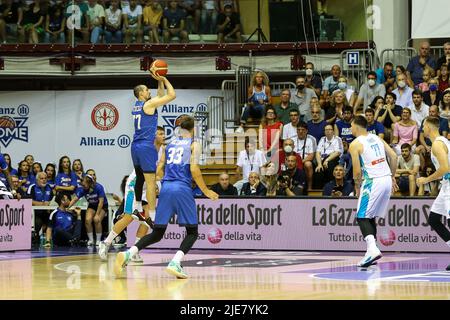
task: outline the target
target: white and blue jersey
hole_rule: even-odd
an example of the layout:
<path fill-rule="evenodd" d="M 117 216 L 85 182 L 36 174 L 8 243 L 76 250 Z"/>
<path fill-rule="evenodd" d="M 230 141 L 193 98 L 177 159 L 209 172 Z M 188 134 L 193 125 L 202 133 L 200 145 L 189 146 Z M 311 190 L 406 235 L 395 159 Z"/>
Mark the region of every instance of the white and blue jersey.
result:
<path fill-rule="evenodd" d="M 156 210 L 155 227 L 166 227 L 173 215 L 176 214 L 179 226 L 194 226 L 198 225 L 198 220 L 197 211 L 191 185 L 192 185 L 192 177 L 190 169 L 191 152 L 192 138 L 179 138 L 174 140 L 166 147 L 165 172 Z"/>
<path fill-rule="evenodd" d="M 391 171 L 387 161 L 384 144 L 377 135 L 369 133 L 367 136 L 360 136 L 354 140 L 362 144 L 363 151 L 360 155 L 360 163 L 364 181 L 361 186 L 360 194 L 358 202 L 357 214 L 357 218 L 367 218 L 384 217 L 386 213 L 392 189 L 392 182 Z"/>
<path fill-rule="evenodd" d="M 157 153 L 154 144 L 157 129 L 158 115 L 157 109 L 153 115 L 149 115 L 145 113 L 143 107 L 146 101 L 136 101 L 132 114 L 134 122 L 134 127 L 135 131 L 131 148 L 131 153 L 134 167 L 140 167 L 144 173 L 152 173 L 156 172 L 156 167 Z"/>
<path fill-rule="evenodd" d="M 103 204 L 103 208 L 107 207 L 108 203 L 104 188 L 101 184 L 97 183 L 94 184 L 92 192 L 90 189 L 80 188 L 76 190 L 76 195 L 79 199 L 83 197 L 85 197 L 88 203 L 88 207 L 92 208 L 97 209 L 99 202 L 100 198 L 103 198 L 104 200 Z"/>
<path fill-rule="evenodd" d="M 450 219 L 450 172 L 448 172 L 443 175 L 441 183 L 441 187 L 439 193 L 432 206 L 430 211 L 444 216 L 448 219 Z M 436 138 L 434 143 L 437 141 L 441 141 L 445 145 L 447 149 L 447 161 L 450 166 L 450 141 L 444 137 L 440 136 Z M 435 155 L 431 152 L 431 159 L 437 171 L 440 166 L 439 162 Z"/>
<path fill-rule="evenodd" d="M 64 230 L 64 231 L 68 232 L 72 230 L 74 225 L 74 216 L 69 212 L 60 210 L 58 207 L 57 209 L 52 212 L 49 218 L 49 225 L 52 229 L 52 234 L 54 235 L 56 233 L 56 229 Z"/>
<path fill-rule="evenodd" d="M 52 189 L 50 185 L 46 184 L 44 187 L 40 187 L 36 184 L 32 184 L 28 189 L 27 193 L 34 201 L 45 202 L 51 201 L 53 197 Z"/>

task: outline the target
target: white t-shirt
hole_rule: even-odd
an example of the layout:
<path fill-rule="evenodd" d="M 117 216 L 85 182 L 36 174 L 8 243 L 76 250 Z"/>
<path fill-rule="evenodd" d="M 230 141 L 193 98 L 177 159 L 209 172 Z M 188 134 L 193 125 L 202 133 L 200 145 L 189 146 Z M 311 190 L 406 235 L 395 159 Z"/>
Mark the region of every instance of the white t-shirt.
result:
<path fill-rule="evenodd" d="M 119 9 L 118 9 L 113 13 L 111 10 L 111 8 L 109 8 L 105 11 L 107 19 L 110 24 L 116 25 L 119 21 L 120 15 L 121 17 L 122 11 Z"/>
<path fill-rule="evenodd" d="M 334 152 L 338 151 L 341 154 L 343 154 L 343 148 L 342 139 L 339 137 L 335 136 L 334 135 L 330 142 L 330 140 L 328 140 L 326 136 L 325 136 L 321 138 L 317 147 L 317 152 L 320 152 L 322 158 L 329 155 Z"/>
<path fill-rule="evenodd" d="M 303 160 L 308 154 L 315 153 L 317 148 L 317 143 L 315 137 L 311 136 L 312 135 L 307 135 L 306 139 L 299 139 L 297 136 L 294 140 L 293 138 L 295 146 L 294 151 L 300 155 L 302 159 Z"/>
<path fill-rule="evenodd" d="M 413 170 L 415 166 L 416 167 L 419 167 L 420 165 L 420 159 L 419 155 L 415 154 L 412 154 L 410 159 L 407 163 L 406 160 L 402 157 L 404 156 L 399 156 L 398 159 L 398 169 L 402 169 Z M 417 174 L 419 177 L 419 172 Z"/>
<path fill-rule="evenodd" d="M 141 5 L 137 5 L 134 10 L 133 9 L 132 11 L 130 6 L 125 7 L 123 10 L 123 15 L 127 15 L 128 17 L 128 25 L 131 27 L 137 26 L 138 18 L 139 15 L 142 15 L 142 9 Z"/>
<path fill-rule="evenodd" d="M 247 154 L 246 150 L 242 150 L 239 154 L 239 156 L 237 162 L 237 166 L 241 167 L 242 168 L 243 176 L 243 180 L 248 181 L 248 179 L 250 172 L 255 172 L 260 173 L 260 169 L 267 161 L 263 152 L 259 150 L 255 150 L 255 153 L 252 155 Z"/>
<path fill-rule="evenodd" d="M 411 119 L 415 121 L 420 129 L 420 126 L 421 128 L 422 122 L 429 114 L 429 106 L 424 103 L 423 102 L 419 111 L 418 111 L 414 105 L 408 107 L 411 111 Z"/>
<path fill-rule="evenodd" d="M 297 136 L 297 127 L 295 127 L 291 124 L 293 123 L 289 123 L 285 125 L 284 124 L 283 129 L 282 140 L 285 140 L 289 138 L 295 140 Z"/>

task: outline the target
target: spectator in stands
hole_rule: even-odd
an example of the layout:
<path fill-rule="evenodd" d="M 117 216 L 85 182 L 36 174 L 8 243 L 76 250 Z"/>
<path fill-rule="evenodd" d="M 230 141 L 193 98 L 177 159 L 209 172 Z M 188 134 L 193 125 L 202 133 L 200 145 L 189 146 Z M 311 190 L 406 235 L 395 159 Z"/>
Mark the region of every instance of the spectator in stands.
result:
<path fill-rule="evenodd" d="M 197 34 L 199 33 L 200 18 L 201 6 L 201 1 L 199 0 L 182 0 L 184 1 L 180 1 L 179 5 L 181 9 L 183 9 L 186 13 L 186 18 L 190 16 L 193 18 L 194 22 L 194 27 L 192 31 Z"/>
<path fill-rule="evenodd" d="M 325 120 L 326 118 L 327 122 L 334 125 L 336 121 L 344 119 L 343 118 L 343 112 L 345 107 L 349 105 L 345 95 L 342 91 L 335 91 L 331 96 L 330 102 L 330 106 L 326 111 L 325 116 Z"/>
<path fill-rule="evenodd" d="M 423 100 L 423 96 L 421 91 L 419 90 L 414 90 L 412 95 L 413 97 L 413 105 L 409 106 L 409 110 L 410 109 L 412 114 L 411 117 L 412 120 L 416 121 L 418 127 L 420 127 L 422 123 L 422 122 L 429 114 L 429 106 L 424 103 Z"/>
<path fill-rule="evenodd" d="M 64 8 L 64 12 L 66 20 L 66 25 L 68 37 L 68 42 L 70 43 L 75 42 L 76 39 L 80 39 L 84 43 L 89 43 L 89 32 L 90 28 L 89 23 L 89 18 L 87 14 L 88 9 L 88 5 L 82 0 L 75 0 L 75 6 L 78 6 L 78 12 L 80 12 L 80 23 L 79 25 L 75 22 L 70 23 L 73 11 L 72 6 L 72 2 L 70 1 L 67 2 Z M 75 39 L 72 38 L 75 37 Z"/>
<path fill-rule="evenodd" d="M 259 174 L 255 172 L 251 172 L 249 176 L 249 181 L 245 183 L 244 184 L 241 190 L 240 195 L 251 196 L 266 196 L 267 190 L 265 186 L 261 183 L 259 176 Z"/>
<path fill-rule="evenodd" d="M 5 160 L 8 165 L 8 168 L 10 175 L 16 175 L 16 176 L 18 175 L 18 171 L 12 167 L 11 163 L 11 158 L 9 154 L 5 153 L 3 155 Z"/>
<path fill-rule="evenodd" d="M 238 13 L 234 12 L 231 5 L 226 5 L 223 12 L 218 15 L 217 22 L 218 42 L 221 43 L 226 42 L 231 40 L 234 42 L 241 42 L 241 26 L 240 17 Z"/>
<path fill-rule="evenodd" d="M 19 14 L 18 25 L 18 31 L 20 42 L 26 42 L 35 44 L 39 43 L 39 35 L 44 33 L 44 19 L 47 13 L 46 8 L 42 5 L 40 0 L 34 0 L 33 3 L 29 4 L 26 1 L 22 7 L 22 14 Z"/>
<path fill-rule="evenodd" d="M 32 206 L 49 206 L 51 201 L 53 197 L 52 188 L 48 185 L 47 180 L 47 175 L 43 172 L 39 172 L 36 177 L 35 183 L 31 184 L 27 191 L 27 198 L 32 198 Z M 49 210 L 35 210 L 35 227 L 34 229 L 38 234 L 42 227 L 44 233 L 48 223 L 50 212 Z"/>
<path fill-rule="evenodd" d="M 275 195 L 279 197 L 290 196 L 288 197 L 300 196 L 303 194 L 303 190 L 298 187 L 293 186 L 292 181 L 292 180 L 289 176 L 289 175 L 283 173 L 277 177 L 276 191 Z"/>
<path fill-rule="evenodd" d="M 323 187 L 323 182 L 327 182 L 332 180 L 334 168 L 339 162 L 339 157 L 343 152 L 343 148 L 342 141 L 340 137 L 335 136 L 333 126 L 331 125 L 326 125 L 325 130 L 325 136 L 321 138 L 318 144 L 316 155 L 316 160 L 317 166 L 315 170 L 316 174 L 316 181 L 320 183 L 320 187 Z"/>
<path fill-rule="evenodd" d="M 345 175 L 344 179 L 352 184 L 353 180 L 352 161 L 351 154 L 348 152 L 349 148 L 349 144 L 348 142 L 343 140 L 343 149 L 344 151 L 339 160 L 339 165 L 343 166 L 345 170 Z"/>
<path fill-rule="evenodd" d="M 334 167 L 333 174 L 334 179 L 327 183 L 325 185 L 323 189 L 322 195 L 325 196 L 339 197 L 348 196 L 352 195 L 353 191 L 353 185 L 349 181 L 345 180 L 345 168 L 339 164 Z"/>
<path fill-rule="evenodd" d="M 393 93 L 387 93 L 385 97 L 385 104 L 382 108 L 375 111 L 375 118 L 379 123 L 383 124 L 385 133 L 385 139 L 390 142 L 392 138 L 392 125 L 401 119 L 402 107 L 396 104 L 396 95 Z"/>
<path fill-rule="evenodd" d="M 296 137 L 297 135 L 297 126 L 300 122 L 299 117 L 299 111 L 296 109 L 292 109 L 289 114 L 289 115 L 291 122 L 285 125 L 284 125 L 282 133 L 282 140 L 291 139 Z"/>
<path fill-rule="evenodd" d="M 325 115 L 325 110 L 327 110 L 328 111 L 331 107 L 330 105 L 331 101 L 326 103 L 324 103 L 324 107 L 322 109 L 319 100 L 317 97 L 312 97 L 310 102 L 310 106 L 305 113 L 300 115 L 300 121 L 306 122 L 306 123 L 311 120 L 312 120 L 312 111 L 313 107 L 317 107 L 320 108 L 320 117 L 321 119 L 325 119 L 326 113 Z M 328 120 L 326 121 L 330 121 L 332 120 Z"/>
<path fill-rule="evenodd" d="M 425 137 L 423 133 L 423 120 L 419 130 L 419 140 L 420 146 L 419 144 L 414 152 L 420 156 L 421 170 L 425 165 L 425 158 L 430 158 L 431 147 L 432 143 L 430 139 Z M 439 109 L 436 105 L 429 106 L 429 117 L 438 117 L 440 120 L 439 134 L 446 137 L 450 131 L 449 124 L 448 120 L 441 117 L 440 118 Z"/>
<path fill-rule="evenodd" d="M 217 17 L 219 10 L 219 5 L 218 0 L 201 0 L 202 6 L 200 18 L 201 32 L 203 34 L 215 34 L 217 30 L 216 31 L 217 21 Z"/>
<path fill-rule="evenodd" d="M 277 166 L 278 163 L 274 163 L 278 173 L 287 169 L 287 160 L 288 156 L 292 155 L 296 156 L 297 160 L 297 166 L 301 171 L 303 167 L 303 164 L 302 159 L 300 155 L 297 151 L 296 146 L 294 142 L 294 140 L 289 138 L 283 141 L 283 149 L 279 152 L 279 166 Z M 299 138 L 295 140 L 299 141 Z M 302 125 L 302 123 L 298 125 Z"/>
<path fill-rule="evenodd" d="M 47 177 L 47 184 L 52 188 L 52 192 L 53 191 L 56 185 L 56 168 L 54 164 L 50 163 L 48 163 L 45 168 L 44 172 L 46 173 Z"/>
<path fill-rule="evenodd" d="M 411 59 L 407 67 L 407 71 L 414 83 L 414 85 L 418 85 L 419 83 L 423 82 L 423 71 L 427 66 L 433 69 L 437 68 L 436 67 L 436 62 L 430 54 L 430 46 L 429 42 L 425 41 L 420 44 L 419 54 Z"/>
<path fill-rule="evenodd" d="M 297 105 L 300 114 L 304 116 L 310 108 L 310 102 L 313 97 L 317 98 L 317 96 L 314 90 L 306 87 L 305 85 L 306 81 L 304 76 L 299 76 L 296 78 L 296 82 L 297 90 L 292 92 L 291 97 L 291 102 Z"/>
<path fill-rule="evenodd" d="M 7 35 L 8 33 L 14 36 L 14 38 L 17 38 L 17 30 L 18 24 L 19 10 L 21 11 L 19 3 L 12 0 L 4 0 L 0 5 L 0 43 L 7 43 Z"/>
<path fill-rule="evenodd" d="M 238 133 L 244 133 L 244 126 L 250 116 L 254 119 L 260 119 L 263 117 L 265 108 L 271 103 L 271 90 L 269 86 L 269 81 L 268 77 L 266 73 L 262 71 L 256 71 L 252 77 L 251 84 L 248 89 L 248 103 L 244 107 L 242 115 L 240 122 L 240 127 L 235 131 Z"/>
<path fill-rule="evenodd" d="M 150 43 L 159 43 L 159 34 L 161 21 L 163 13 L 163 9 L 161 5 L 156 1 L 147 0 L 146 5 L 143 10 L 143 21 L 144 35 L 148 35 Z"/>
<path fill-rule="evenodd" d="M 82 221 L 81 220 L 81 209 L 79 208 L 69 209 L 70 205 L 70 196 L 64 193 L 57 195 L 56 200 L 58 207 L 55 211 L 53 211 L 50 217 L 50 222 L 46 234 L 46 242 L 44 247 L 50 248 L 52 242 L 57 246 L 75 246 L 80 238 L 81 234 Z M 75 219 L 74 212 L 76 216 Z"/>
<path fill-rule="evenodd" d="M 414 88 L 414 83 L 409 74 L 406 70 L 404 66 L 400 65 L 399 65 L 397 66 L 396 67 L 396 77 L 399 75 L 405 75 L 405 77 L 406 85 L 410 87 L 410 88 Z M 398 88 L 398 86 L 397 82 L 395 82 L 393 88 L 394 90 Z"/>
<path fill-rule="evenodd" d="M 11 175 L 11 192 L 15 199 L 19 200 L 25 198 L 26 198 L 26 191 L 20 186 L 20 182 L 19 177 L 15 175 Z"/>
<path fill-rule="evenodd" d="M 307 62 L 305 66 L 305 83 L 306 87 L 313 89 L 315 92 L 317 97 L 320 97 L 322 89 L 322 79 L 319 75 L 314 73 L 314 64 L 310 62 Z"/>
<path fill-rule="evenodd" d="M 129 0 L 129 6 L 124 7 L 122 11 L 123 25 L 123 31 L 125 35 L 125 43 L 130 44 L 134 36 L 137 43 L 143 43 L 143 37 L 142 14 L 142 7 L 137 0 Z"/>
<path fill-rule="evenodd" d="M 328 123 L 320 117 L 321 109 L 320 107 L 316 106 L 314 106 L 311 112 L 312 116 L 312 120 L 311 120 L 307 122 L 308 130 L 309 134 L 313 136 L 316 140 L 316 141 L 320 141 L 324 134 L 325 127 Z"/>
<path fill-rule="evenodd" d="M 183 10 L 177 6 L 177 1 L 169 1 L 169 7 L 164 11 L 163 16 L 163 37 L 165 42 L 169 43 L 173 37 L 178 37 L 182 43 L 186 43 L 189 41 L 188 34 L 185 28 L 185 14 Z"/>
<path fill-rule="evenodd" d="M 229 175 L 226 173 L 222 173 L 219 177 L 219 182 L 215 184 L 211 187 L 211 191 L 212 190 L 221 196 L 237 196 L 238 192 L 236 188 L 231 183 L 230 185 Z"/>
<path fill-rule="evenodd" d="M 225 6 L 230 5 L 232 6 L 233 12 L 235 12 L 239 13 L 239 0 L 220 0 L 220 11 L 223 12 L 225 8 Z"/>
<path fill-rule="evenodd" d="M 396 178 L 398 178 L 397 182 L 399 189 L 402 193 L 409 192 L 409 196 L 414 196 L 416 191 L 416 179 L 420 176 L 418 176 L 420 165 L 420 157 L 416 154 L 412 154 L 411 145 L 407 143 L 401 144 L 401 155 L 398 159 L 398 166 L 396 172 Z"/>
<path fill-rule="evenodd" d="M 380 96 L 384 97 L 386 93 L 386 89 L 384 85 L 376 83 L 377 79 L 377 74 L 372 71 L 367 74 L 367 82 L 361 86 L 357 100 L 354 106 L 354 113 L 356 113 L 362 102 L 363 104 L 363 113 L 373 101 L 375 97 Z"/>
<path fill-rule="evenodd" d="M 105 10 L 105 29 L 104 27 L 105 41 L 107 43 L 122 43 L 123 39 L 123 36 L 121 28 L 122 24 L 122 11 L 119 7 L 119 0 L 111 0 L 110 7 Z M 145 8 L 144 11 L 145 13 Z"/>
<path fill-rule="evenodd" d="M 71 162 L 69 157 L 64 156 L 60 158 L 58 168 L 58 173 L 56 177 L 56 185 L 54 189 L 56 193 L 65 192 L 72 195 L 75 191 L 77 186 L 77 176 L 71 170 Z"/>
<path fill-rule="evenodd" d="M 412 101 L 412 94 L 413 90 L 411 87 L 407 86 L 406 80 L 406 76 L 403 74 L 397 74 L 397 89 L 393 90 L 393 92 L 396 96 L 396 103 L 402 107 L 403 108 L 410 106 L 413 102 Z"/>
<path fill-rule="evenodd" d="M 32 170 L 31 171 L 32 175 L 37 176 L 37 173 L 42 172 L 43 172 L 43 168 L 41 163 L 39 162 L 34 162 L 32 166 Z"/>
<path fill-rule="evenodd" d="M 438 78 L 439 82 L 439 91 L 442 92 L 449 88 L 450 84 L 449 79 L 449 74 L 448 65 L 446 64 L 442 64 L 440 68 L 440 74 Z"/>
<path fill-rule="evenodd" d="M 384 127 L 380 122 L 376 121 L 375 120 L 375 111 L 372 107 L 368 107 L 365 112 L 365 116 L 367 121 L 367 132 L 370 133 L 377 135 L 380 139 L 384 140 Z M 381 99 L 381 103 L 379 100 L 378 104 L 384 104 L 384 101 L 382 97 Z M 380 106 L 374 106 L 376 108 Z"/>
<path fill-rule="evenodd" d="M 271 162 L 267 162 L 261 169 L 260 179 L 262 184 L 266 187 L 267 191 L 266 196 L 274 196 L 276 195 L 277 185 L 277 179 L 278 175 L 277 173 L 277 169 L 273 163 Z"/>
<path fill-rule="evenodd" d="M 28 164 L 30 169 L 30 173 L 32 173 L 32 168 L 34 161 L 35 163 L 33 155 L 26 155 L 24 159 L 26 161 L 27 161 Z"/>
<path fill-rule="evenodd" d="M 415 149 L 415 145 L 417 141 L 418 135 L 418 130 L 417 123 L 411 119 L 411 112 L 409 108 L 403 108 L 402 113 L 401 120 L 395 123 L 394 126 L 392 143 L 393 147 L 397 154 L 397 155 L 401 155 L 401 146 L 405 143 L 411 144 L 413 152 Z"/>
<path fill-rule="evenodd" d="M 307 195 L 307 184 L 306 179 L 305 172 L 297 167 L 297 159 L 296 155 L 292 155 L 287 156 L 286 160 L 287 166 L 286 170 L 281 173 L 282 176 L 289 176 L 292 186 L 291 190 L 292 190 L 294 194 L 298 196 L 303 195 Z"/>
<path fill-rule="evenodd" d="M 30 168 L 29 163 L 25 160 L 23 160 L 19 163 L 18 170 L 19 186 L 21 187 L 22 191 L 26 193 L 28 188 L 31 184 L 35 183 L 35 178 L 30 172 Z"/>
<path fill-rule="evenodd" d="M 331 75 L 324 80 L 323 87 L 323 95 L 325 99 L 329 96 L 328 95 L 332 93 L 339 88 L 338 86 L 340 75 L 341 77 L 341 67 L 338 65 L 334 65 L 331 70 Z"/>
<path fill-rule="evenodd" d="M 237 163 L 236 173 L 238 181 L 234 185 L 237 189 L 238 194 L 242 188 L 243 184 L 248 181 L 249 174 L 252 172 L 260 173 L 260 168 L 267 162 L 266 158 L 263 152 L 256 149 L 255 141 L 252 141 L 252 139 L 248 139 L 245 143 L 245 150 L 240 151 L 238 158 Z"/>
<path fill-rule="evenodd" d="M 335 125 L 334 126 L 335 135 L 339 137 L 344 141 L 350 143 L 356 138 L 352 135 L 351 128 L 351 123 L 353 119 L 353 111 L 352 107 L 346 105 L 343 109 L 343 118 L 336 121 Z"/>
<path fill-rule="evenodd" d="M 418 196 L 436 196 L 439 192 L 438 187 L 439 189 L 439 180 L 435 180 L 425 184 L 423 184 L 419 185 Z M 428 177 L 434 173 L 433 167 L 429 166 L 425 168 L 425 177 Z"/>
<path fill-rule="evenodd" d="M 394 89 L 393 88 L 395 82 L 396 74 L 394 70 L 394 65 L 390 62 L 386 62 L 383 68 L 380 68 L 376 70 L 377 79 L 377 83 L 385 86 L 386 92 L 390 92 Z"/>
<path fill-rule="evenodd" d="M 424 103 L 430 106 L 433 105 L 439 105 L 441 98 L 441 93 L 439 90 L 439 81 L 437 78 L 433 78 L 429 80 L 429 91 L 424 92 L 423 95 L 423 99 Z"/>
<path fill-rule="evenodd" d="M 77 178 L 77 185 L 76 189 L 81 188 L 82 186 L 82 182 L 85 175 L 83 165 L 80 159 L 76 159 L 73 161 L 72 168 L 71 167 L 72 171 L 76 176 Z"/>
<path fill-rule="evenodd" d="M 58 4 L 50 7 L 46 16 L 45 23 L 45 34 L 44 43 L 65 43 L 65 35 L 66 19 L 63 11 L 64 7 Z"/>
<path fill-rule="evenodd" d="M 425 67 L 423 71 L 423 82 L 417 85 L 417 89 L 424 93 L 427 91 L 429 91 L 429 84 L 430 80 L 434 77 L 434 70 L 428 67 Z"/>
<path fill-rule="evenodd" d="M 439 108 L 440 116 L 450 121 L 450 89 L 446 89 L 442 94 L 442 98 L 439 104 Z"/>
<path fill-rule="evenodd" d="M 268 106 L 266 110 L 263 118 L 259 127 L 259 140 L 260 149 L 268 160 L 275 162 L 275 159 L 281 146 L 280 145 L 281 136 L 283 128 L 283 124 L 277 119 L 275 108 Z"/>
<path fill-rule="evenodd" d="M 85 225 L 87 234 L 89 239 L 88 242 L 88 246 L 99 245 L 102 235 L 102 224 L 103 218 L 108 214 L 108 202 L 105 191 L 103 186 L 96 181 L 95 173 L 92 169 L 88 170 L 86 175 L 83 179 L 82 188 L 77 189 L 75 195 L 71 201 L 69 207 L 73 206 L 77 201 L 83 197 L 85 197 L 88 202 L 88 207 L 86 211 L 86 216 Z M 93 233 L 92 222 L 94 222 L 96 235 L 96 239 L 94 243 L 94 235 Z"/>
<path fill-rule="evenodd" d="M 439 76 L 441 66 L 444 64 L 450 65 L 450 42 L 446 42 L 443 46 L 444 51 L 444 55 L 437 60 L 436 69 L 435 69 L 438 76 Z"/>
<path fill-rule="evenodd" d="M 345 94 L 346 99 L 348 103 L 348 105 L 353 106 L 355 103 L 356 99 L 356 95 L 353 89 L 351 89 L 348 85 L 348 81 L 346 77 L 344 76 L 340 76 L 338 80 L 338 90 L 339 90 Z M 333 93 L 338 92 L 336 89 Z"/>
<path fill-rule="evenodd" d="M 280 97 L 280 104 L 275 105 L 275 110 L 279 121 L 280 121 L 285 125 L 291 122 L 290 115 L 290 111 L 295 110 L 299 111 L 298 110 L 297 105 L 291 102 L 290 101 L 291 93 L 289 89 L 286 89 L 281 92 Z"/>

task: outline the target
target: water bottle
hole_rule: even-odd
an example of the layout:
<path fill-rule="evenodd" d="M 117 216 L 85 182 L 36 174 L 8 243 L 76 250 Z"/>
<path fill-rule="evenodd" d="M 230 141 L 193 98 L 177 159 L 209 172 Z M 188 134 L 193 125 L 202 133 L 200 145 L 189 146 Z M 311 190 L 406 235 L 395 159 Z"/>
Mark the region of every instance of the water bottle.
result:
<path fill-rule="evenodd" d="M 40 247 L 43 247 L 44 246 L 46 242 L 46 238 L 44 234 L 42 233 L 40 237 Z"/>

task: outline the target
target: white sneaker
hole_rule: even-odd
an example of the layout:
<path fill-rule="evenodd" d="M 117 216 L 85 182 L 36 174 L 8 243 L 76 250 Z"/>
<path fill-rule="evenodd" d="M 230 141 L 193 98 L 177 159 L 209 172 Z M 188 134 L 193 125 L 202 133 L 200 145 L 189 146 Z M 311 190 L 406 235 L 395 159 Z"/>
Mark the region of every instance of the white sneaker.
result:
<path fill-rule="evenodd" d="M 244 128 L 241 126 L 239 126 L 235 131 L 235 133 L 244 133 Z"/>
<path fill-rule="evenodd" d="M 131 262 L 138 263 L 143 263 L 143 259 L 140 255 L 139 252 L 137 253 L 133 256 L 131 258 Z"/>
<path fill-rule="evenodd" d="M 374 264 L 374 262 L 382 257 L 381 251 L 376 247 L 376 248 L 372 250 L 368 250 L 365 255 L 363 259 L 361 259 L 359 263 L 357 265 L 358 267 L 362 267 L 364 268 Z"/>
<path fill-rule="evenodd" d="M 99 245 L 98 254 L 101 260 L 107 260 L 108 253 L 110 246 L 103 241 L 101 241 Z"/>
<path fill-rule="evenodd" d="M 100 247 L 99 246 L 101 242 L 102 241 L 97 240 L 95 244 L 96 247 Z"/>
<path fill-rule="evenodd" d="M 94 242 L 89 240 L 87 243 L 87 246 L 90 247 L 94 245 Z"/>

